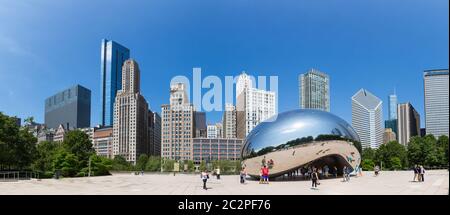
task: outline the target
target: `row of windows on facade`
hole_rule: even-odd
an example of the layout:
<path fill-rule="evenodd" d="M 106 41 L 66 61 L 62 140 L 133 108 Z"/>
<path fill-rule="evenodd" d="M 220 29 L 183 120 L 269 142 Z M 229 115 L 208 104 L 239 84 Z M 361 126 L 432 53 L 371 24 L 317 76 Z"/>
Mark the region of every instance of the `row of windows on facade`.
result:
<path fill-rule="evenodd" d="M 212 156 L 211 159 L 212 160 L 241 160 L 238 158 L 227 158 L 229 159 L 221 157 L 220 158 Z M 194 157 L 194 161 L 198 161 L 203 160 L 203 161 L 210 160 L 209 157 Z"/>
<path fill-rule="evenodd" d="M 173 155 L 171 156 L 176 155 L 182 155 L 189 156 L 192 154 L 188 152 L 164 152 L 163 155 Z"/>
<path fill-rule="evenodd" d="M 223 151 L 219 151 L 205 150 L 193 150 L 194 154 L 203 154 L 207 153 L 206 154 L 210 153 L 219 154 L 228 155 L 226 154 L 231 155 L 233 155 L 241 152 L 237 150 L 227 151 L 228 150 Z"/>
<path fill-rule="evenodd" d="M 181 123 L 183 122 L 172 122 L 172 123 L 172 127 L 183 126 L 183 125 L 186 126 L 191 126 L 191 123 L 189 122 Z M 162 123 L 163 127 L 169 127 L 171 124 L 169 123 L 163 123 L 163 125 Z M 189 120 L 184 120 L 187 121 L 191 121 Z M 169 120 L 165 120 L 163 121 L 167 121 Z"/>
<path fill-rule="evenodd" d="M 164 149 L 164 151 L 168 151 L 170 150 L 177 151 L 181 150 L 186 151 L 191 151 L 192 148 L 188 146 L 182 146 L 174 147 L 176 146 L 172 146 L 170 147 L 163 147 Z"/>
<path fill-rule="evenodd" d="M 182 143 L 173 143 L 171 144 L 163 144 L 164 147 L 176 146 L 180 147 L 181 146 L 190 147 L 190 144 Z"/>
<path fill-rule="evenodd" d="M 168 140 L 166 139 L 161 142 L 165 143 L 178 142 L 183 142 L 185 145 L 185 143 L 189 143 L 192 141 L 188 138 L 180 140 L 176 139 Z"/>
<path fill-rule="evenodd" d="M 237 154 L 233 154 L 221 153 L 220 154 L 216 153 L 211 153 L 207 152 L 205 153 L 193 153 L 193 156 L 196 157 L 205 157 L 210 156 L 214 157 L 212 156 L 228 157 L 232 158 L 233 157 L 238 157 L 238 155 Z"/>
<path fill-rule="evenodd" d="M 168 138 L 176 139 L 180 138 L 181 139 L 191 138 L 191 135 L 175 135 L 169 136 L 165 135 L 164 134 L 163 139 L 170 139 Z"/>
<path fill-rule="evenodd" d="M 185 111 L 172 111 L 172 114 L 169 113 L 169 111 L 164 111 L 163 114 L 165 117 L 169 117 L 170 114 L 173 117 L 190 117 L 192 111 L 187 110 Z"/>

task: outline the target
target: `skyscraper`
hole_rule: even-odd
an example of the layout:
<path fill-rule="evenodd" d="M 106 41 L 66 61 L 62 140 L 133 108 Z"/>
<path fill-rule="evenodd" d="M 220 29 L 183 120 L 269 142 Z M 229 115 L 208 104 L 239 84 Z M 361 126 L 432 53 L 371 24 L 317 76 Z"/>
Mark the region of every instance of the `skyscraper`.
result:
<path fill-rule="evenodd" d="M 237 137 L 243 139 L 249 134 L 251 130 L 255 127 L 261 122 L 271 117 L 276 114 L 276 107 L 275 92 L 267 91 L 259 89 L 253 87 L 252 79 L 247 74 L 243 73 L 238 77 L 236 85 L 237 101 Z"/>
<path fill-rule="evenodd" d="M 176 160 L 192 160 L 192 148 L 191 141 L 195 134 L 194 121 L 194 114 L 195 110 L 193 104 L 189 103 L 189 99 L 187 95 L 186 88 L 184 83 L 176 83 L 170 86 L 170 104 L 166 104 L 162 105 L 162 138 L 161 157 L 164 158 Z"/>
<path fill-rule="evenodd" d="M 385 128 L 383 139 L 383 144 L 385 144 L 389 142 L 397 140 L 396 139 L 396 135 L 392 130 L 391 128 Z"/>
<path fill-rule="evenodd" d="M 418 113 L 410 103 L 405 103 L 403 104 L 398 104 L 398 112 L 397 110 L 398 116 L 398 127 L 397 125 L 398 131 L 398 142 L 406 146 L 409 142 L 410 138 L 414 136 L 420 136 L 420 116 Z"/>
<path fill-rule="evenodd" d="M 358 134 L 360 138 L 361 142 L 363 148 L 378 148 L 383 142 L 383 134 L 384 130 L 382 124 L 382 101 L 377 97 L 365 89 L 360 89 L 356 94 L 352 96 L 352 125 L 355 130 Z"/>
<path fill-rule="evenodd" d="M 90 127 L 91 107 L 91 91 L 88 89 L 79 85 L 75 85 L 54 95 L 50 97 L 45 100 L 45 124 L 47 128 L 58 129 L 59 125 L 64 125 L 68 129 Z"/>
<path fill-rule="evenodd" d="M 212 139 L 219 138 L 218 135 L 218 129 L 216 125 L 207 125 L 207 138 Z"/>
<path fill-rule="evenodd" d="M 121 155 L 128 161 L 134 163 L 140 155 L 148 153 L 149 144 L 148 137 L 148 105 L 144 97 L 140 93 L 140 72 L 139 67 L 136 61 L 130 59 L 124 62 L 122 70 L 122 88 L 118 91 L 114 105 L 113 141 L 113 156 Z"/>
<path fill-rule="evenodd" d="M 428 70 L 424 72 L 424 91 L 425 113 L 425 126 L 427 134 L 432 134 L 436 137 L 443 135 L 449 136 L 449 69 L 443 69 L 441 70 Z"/>
<path fill-rule="evenodd" d="M 398 99 L 397 101 L 397 96 L 395 93 L 391 95 L 390 94 L 388 98 L 389 104 L 388 103 L 389 113 L 389 117 L 388 115 L 389 120 L 397 119 L 397 107 Z"/>
<path fill-rule="evenodd" d="M 223 126 L 223 138 L 235 138 L 237 137 L 236 124 L 236 108 L 234 105 L 230 104 L 226 103 L 228 104 L 225 104 L 225 110 L 223 114 L 222 122 Z"/>
<path fill-rule="evenodd" d="M 397 135 L 398 133 L 397 124 L 397 106 L 398 102 L 396 93 L 394 91 L 394 94 L 388 96 L 388 120 L 385 120 L 385 128 L 390 128 L 391 130 L 391 132 L 395 133 L 396 138 L 398 137 Z"/>
<path fill-rule="evenodd" d="M 194 121 L 195 133 L 195 137 L 201 137 L 206 138 L 207 136 L 207 129 L 206 120 L 206 116 L 205 112 L 194 111 Z"/>
<path fill-rule="evenodd" d="M 126 60 L 130 58 L 130 53 L 129 49 L 111 40 L 103 39 L 101 46 L 101 100 L 102 104 L 101 108 L 101 125 L 106 126 L 113 126 L 113 120 L 114 104 L 117 91 L 121 89 L 122 85 L 122 68 L 123 64 Z"/>
<path fill-rule="evenodd" d="M 329 80 L 329 76 L 324 73 L 314 69 L 310 69 L 307 73 L 299 75 L 299 91 L 300 99 L 299 97 L 300 104 L 300 108 L 307 109 L 317 109 L 330 112 Z"/>
<path fill-rule="evenodd" d="M 396 119 L 393 119 L 389 120 L 385 120 L 385 128 L 388 128 L 392 130 L 392 132 L 394 132 L 397 136 L 398 132 L 397 123 L 398 120 Z"/>
<path fill-rule="evenodd" d="M 147 154 L 150 156 L 160 156 L 161 154 L 161 119 L 160 115 L 156 112 L 149 110 L 148 115 L 148 134 L 149 146 Z"/>

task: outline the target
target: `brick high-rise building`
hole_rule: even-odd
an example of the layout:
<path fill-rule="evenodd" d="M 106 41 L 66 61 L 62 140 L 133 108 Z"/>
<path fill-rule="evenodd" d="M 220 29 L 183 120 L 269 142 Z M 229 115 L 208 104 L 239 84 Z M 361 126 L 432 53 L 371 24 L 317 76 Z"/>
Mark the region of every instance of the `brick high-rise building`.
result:
<path fill-rule="evenodd" d="M 130 59 L 125 61 L 122 70 L 122 88 L 118 92 L 115 100 L 114 107 L 113 140 L 113 155 L 116 156 L 120 155 L 130 162 L 135 163 L 139 156 L 148 152 L 149 145 L 148 134 L 148 105 L 144 97 L 140 93 L 140 72 L 139 67 L 136 61 Z"/>
<path fill-rule="evenodd" d="M 189 99 L 187 95 L 186 88 L 183 83 L 176 83 L 170 86 L 170 104 L 166 104 L 162 105 L 162 133 L 161 137 L 162 141 L 161 150 L 161 157 L 164 158 L 176 160 L 192 160 L 192 146 L 191 140 L 195 135 L 194 116 L 195 110 L 193 104 L 189 103 Z"/>

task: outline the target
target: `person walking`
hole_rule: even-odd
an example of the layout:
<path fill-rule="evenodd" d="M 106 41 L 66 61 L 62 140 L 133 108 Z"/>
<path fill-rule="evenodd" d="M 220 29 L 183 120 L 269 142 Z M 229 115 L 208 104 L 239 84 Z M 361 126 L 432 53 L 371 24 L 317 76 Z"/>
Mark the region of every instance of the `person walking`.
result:
<path fill-rule="evenodd" d="M 245 167 L 243 167 L 240 172 L 240 183 L 243 184 L 245 183 L 245 179 L 247 174 L 246 173 Z"/>
<path fill-rule="evenodd" d="M 269 184 L 269 168 L 265 165 L 262 169 L 262 173 L 263 183 L 265 184 Z"/>
<path fill-rule="evenodd" d="M 318 182 L 319 178 L 317 170 L 314 168 L 313 172 L 311 173 L 311 177 L 312 185 L 311 189 L 317 189 Z"/>
<path fill-rule="evenodd" d="M 413 182 L 417 181 L 416 180 L 416 178 L 418 182 L 419 180 L 419 172 L 418 165 L 415 165 L 413 168 L 414 175 Z"/>
<path fill-rule="evenodd" d="M 375 175 L 376 176 L 380 175 L 379 174 L 380 168 L 377 164 L 374 169 Z"/>
<path fill-rule="evenodd" d="M 421 182 L 424 182 L 424 178 L 425 170 L 423 166 L 421 164 L 420 168 L 420 172 L 419 172 L 421 180 Z"/>
<path fill-rule="evenodd" d="M 343 182 L 346 182 L 347 180 L 347 174 L 346 176 L 347 172 L 347 166 L 344 166 L 343 169 Z"/>
<path fill-rule="evenodd" d="M 310 167 L 308 167 L 308 171 L 307 174 L 308 180 L 311 176 L 312 172 L 312 168 Z"/>
<path fill-rule="evenodd" d="M 352 172 L 351 168 L 347 167 L 346 180 L 348 183 L 350 180 L 351 170 Z"/>
<path fill-rule="evenodd" d="M 216 172 L 217 181 L 218 180 L 220 180 L 220 167 L 217 167 Z"/>
<path fill-rule="evenodd" d="M 329 168 L 326 164 L 324 167 L 324 170 L 325 178 L 328 178 L 329 176 Z"/>
<path fill-rule="evenodd" d="M 338 174 L 338 169 L 335 165 L 333 169 L 333 174 L 336 179 Z"/>
<path fill-rule="evenodd" d="M 207 190 L 206 184 L 209 177 L 208 171 L 202 171 L 201 176 L 201 178 L 203 182 L 203 189 L 206 190 Z"/>

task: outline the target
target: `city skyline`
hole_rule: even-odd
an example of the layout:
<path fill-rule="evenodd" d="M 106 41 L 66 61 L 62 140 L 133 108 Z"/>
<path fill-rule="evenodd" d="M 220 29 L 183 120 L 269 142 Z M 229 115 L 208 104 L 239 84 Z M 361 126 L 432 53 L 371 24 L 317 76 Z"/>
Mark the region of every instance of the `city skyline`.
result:
<path fill-rule="evenodd" d="M 186 15 L 170 16 L 155 12 L 151 15 L 162 20 L 149 22 L 140 37 L 127 32 L 139 32 L 136 27 L 144 24 L 137 21 L 126 26 L 105 22 L 109 17 L 114 20 L 112 11 L 121 5 L 113 4 L 110 11 L 106 11 L 104 19 L 78 20 L 75 12 L 69 13 L 65 22 L 55 19 L 56 15 L 78 8 L 64 3 L 49 4 L 45 2 L 24 4 L 9 2 L 0 6 L 2 20 L 21 20 L 17 22 L 0 23 L 7 29 L 17 26 L 12 32 L 0 30 L 0 57 L 5 60 L 0 65 L 5 69 L 0 72 L 0 97 L 5 98 L 0 104 L 0 110 L 6 114 L 15 115 L 23 119 L 34 115 L 36 122 L 44 122 L 44 99 L 74 84 L 83 85 L 92 91 L 91 127 L 100 124 L 101 103 L 100 88 L 100 60 L 99 43 L 103 37 L 114 40 L 133 51 L 133 55 L 143 68 L 142 81 L 142 91 L 154 111 L 159 112 L 159 107 L 168 100 L 167 90 L 172 77 L 179 75 L 190 77 L 193 67 L 201 67 L 205 75 L 216 75 L 221 78 L 227 75 L 237 75 L 244 70 L 253 75 L 279 75 L 279 112 L 298 108 L 297 75 L 312 67 L 325 71 L 331 77 L 330 96 L 333 103 L 330 111 L 350 122 L 351 118 L 350 96 L 359 88 L 366 88 L 384 100 L 384 105 L 388 103 L 385 99 L 395 85 L 399 100 L 412 102 L 421 116 L 421 127 L 424 127 L 423 70 L 448 68 L 448 11 L 437 12 L 448 7 L 448 2 L 429 4 L 414 2 L 401 8 L 396 7 L 399 3 L 383 3 L 393 6 L 385 8 L 375 2 L 368 5 L 355 4 L 354 8 L 347 9 L 348 15 L 340 14 L 336 9 L 328 8 L 322 4 L 302 2 L 290 9 L 284 5 L 275 6 L 274 11 L 286 11 L 285 15 L 269 21 L 268 25 L 279 31 L 286 31 L 293 24 L 300 26 L 290 30 L 294 39 L 285 34 L 254 37 L 269 30 L 261 20 L 269 5 L 262 4 L 249 14 L 254 17 L 240 19 L 243 23 L 234 27 L 239 19 L 226 20 L 227 15 L 241 15 L 251 8 L 251 3 L 242 3 L 242 7 L 232 12 L 230 5 L 224 3 L 224 12 L 207 3 L 196 9 L 193 5 L 187 9 L 168 3 L 154 3 L 152 10 L 164 7 L 191 12 Z M 68 26 L 67 31 L 51 30 L 44 39 L 40 33 L 20 33 L 24 26 L 35 25 L 40 26 L 42 19 L 51 21 L 46 23 L 49 29 L 55 29 L 63 24 Z M 325 41 L 331 38 L 321 36 L 312 38 L 311 33 L 316 31 L 320 24 L 338 26 L 321 32 L 332 35 L 331 43 Z M 348 21 L 359 14 L 358 9 L 367 10 L 369 6 L 375 11 L 359 22 Z M 207 113 L 208 123 L 220 122 L 223 113 Z M 315 8 L 315 13 L 323 14 L 324 18 L 306 21 L 301 17 L 313 15 L 308 9 Z M 199 19 L 210 16 L 227 30 L 219 30 L 213 22 L 199 22 Z M 214 40 L 206 40 L 200 33 L 202 28 L 208 29 L 206 36 L 225 35 Z M 17 9 L 11 11 L 27 11 L 32 5 L 33 11 L 27 15 L 23 13 L 11 14 L 7 9 Z M 185 35 L 184 39 L 170 37 L 163 39 L 163 35 L 170 35 L 177 32 Z M 84 32 L 79 31 L 78 21 L 82 23 L 92 23 Z M 342 23 L 351 23 L 347 31 L 355 32 L 350 35 L 343 33 Z M 142 14 L 150 3 L 143 3 L 142 9 L 136 8 L 136 14 Z M 136 20 L 138 16 L 126 12 L 124 16 L 131 20 Z M 389 14 L 393 9 L 404 15 L 399 18 Z M 94 10 L 103 3 L 94 2 L 87 10 Z M 52 43 L 61 38 L 72 42 L 60 43 L 56 46 Z M 320 43 L 325 43 L 316 50 L 326 50 L 326 53 L 310 49 Z M 60 8 L 53 13 L 45 14 L 47 8 Z M 416 47 L 404 56 L 405 47 Z M 377 17 L 393 21 L 381 24 Z M 227 46 L 231 43 L 245 48 L 239 49 Z M 413 46 L 419 37 L 425 42 Z M 387 106 L 384 107 L 383 118 L 387 119 Z M 185 27 L 183 19 L 194 22 Z M 277 40 L 274 44 L 268 44 L 269 38 Z M 160 27 L 161 22 L 166 23 L 171 27 Z M 374 32 L 365 26 L 376 26 Z M 231 33 L 239 29 L 242 34 Z M 218 46 L 214 51 L 208 48 Z M 298 41 L 302 37 L 306 42 Z M 161 34 L 150 34 L 157 31 Z M 298 52 L 295 48 L 301 47 Z M 273 54 L 260 54 L 264 52 Z"/>

